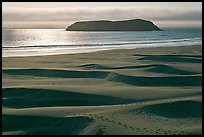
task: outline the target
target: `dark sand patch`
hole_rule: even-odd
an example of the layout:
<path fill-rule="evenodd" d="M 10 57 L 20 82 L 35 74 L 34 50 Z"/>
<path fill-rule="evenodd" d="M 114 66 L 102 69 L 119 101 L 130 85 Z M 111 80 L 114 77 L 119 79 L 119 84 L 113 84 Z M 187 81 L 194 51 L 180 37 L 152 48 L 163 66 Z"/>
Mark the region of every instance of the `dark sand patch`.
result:
<path fill-rule="evenodd" d="M 2 123 L 3 125 L 2 130 L 3 134 L 5 132 L 12 132 L 10 133 L 17 131 L 23 132 L 23 134 L 32 135 L 76 135 L 78 134 L 93 121 L 93 119 L 86 117 L 82 116 L 78 117 L 51 117 L 31 116 L 23 116 L 7 115 L 3 115 L 2 118 Z"/>
<path fill-rule="evenodd" d="M 165 77 L 151 77 L 137 76 L 133 76 L 119 75 L 114 73 L 110 73 L 107 77 L 106 79 L 111 81 L 118 82 L 123 82 L 127 84 L 138 86 L 201 86 L 202 84 L 202 76 L 177 76 L 169 77 L 171 76 Z"/>
<path fill-rule="evenodd" d="M 105 131 L 104 131 L 101 129 L 99 129 L 96 133 L 96 135 L 105 135 Z"/>
<path fill-rule="evenodd" d="M 137 59 L 140 60 L 154 61 L 167 62 L 179 62 L 194 63 L 202 63 L 202 56 L 188 55 L 148 55 L 136 54 L 132 56 L 142 56 L 144 57 Z"/>
<path fill-rule="evenodd" d="M 147 71 L 157 73 L 171 74 L 188 75 L 197 74 L 199 73 L 190 72 L 182 70 L 180 70 L 170 66 L 158 64 L 145 65 L 131 66 L 125 66 L 111 67 L 107 67 L 102 65 L 96 64 L 84 64 L 86 65 L 81 65 L 77 67 L 87 68 L 103 70 L 114 69 L 145 69 Z"/>
<path fill-rule="evenodd" d="M 170 66 L 164 65 L 155 65 L 153 66 L 145 69 L 148 70 L 146 71 L 157 73 L 170 74 L 185 75 L 189 75 L 198 74 L 200 73 L 196 73 L 182 70 L 178 69 L 175 68 Z"/>
<path fill-rule="evenodd" d="M 185 57 L 198 58 L 202 58 L 202 55 L 192 55 L 188 54 L 190 55 L 184 54 L 180 54 L 182 55 L 176 54 L 178 55 L 169 54 L 171 55 L 158 55 L 161 56 L 168 56 L 172 57 L 170 56 L 175 57 Z M 146 54 L 135 54 L 132 56 L 155 56 L 150 54 L 148 54 L 150 55 Z M 157 55 L 156 54 L 156 56 L 157 56 Z"/>
<path fill-rule="evenodd" d="M 42 89 L 22 88 L 3 88 L 2 91 L 2 95 L 4 99 L 2 101 L 2 105 L 7 107 L 18 108 L 25 108 L 40 107 L 61 106 L 95 106 L 106 105 L 125 104 L 135 102 L 134 100 L 125 99 L 107 96 L 89 94 L 72 92 L 66 91 L 52 90 L 46 89 Z"/>
<path fill-rule="evenodd" d="M 66 70 L 62 70 L 46 69 L 9 69 L 5 70 L 2 70 L 2 74 L 3 73 L 11 75 L 24 75 L 29 76 L 44 77 L 48 77 L 65 78 L 105 78 L 108 73 L 109 72 L 95 71 L 78 71 Z"/>
<path fill-rule="evenodd" d="M 170 118 L 201 118 L 202 116 L 202 104 L 203 103 L 194 101 L 188 100 L 184 101 L 179 101 L 167 103 L 156 104 L 152 105 L 145 106 L 140 108 L 136 110 L 132 110 L 135 112 L 144 114 L 149 115 L 155 115 Z"/>

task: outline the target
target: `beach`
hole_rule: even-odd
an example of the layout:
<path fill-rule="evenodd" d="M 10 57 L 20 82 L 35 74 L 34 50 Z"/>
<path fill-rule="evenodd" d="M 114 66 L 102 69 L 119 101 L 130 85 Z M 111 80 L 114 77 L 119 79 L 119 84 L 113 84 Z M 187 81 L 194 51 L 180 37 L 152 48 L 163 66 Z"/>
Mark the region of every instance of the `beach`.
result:
<path fill-rule="evenodd" d="M 178 46 L 169 47 L 162 47 L 127 49 L 120 49 L 108 50 L 86 53 L 41 56 L 17 57 L 3 57 L 2 62 L 2 117 L 3 123 L 2 134 L 6 135 L 9 134 L 19 135 L 24 134 L 44 134 L 67 135 L 74 134 L 87 135 L 120 135 L 124 134 L 133 135 L 142 135 L 146 134 L 155 135 L 177 135 L 202 134 L 202 45 L 182 46 Z"/>

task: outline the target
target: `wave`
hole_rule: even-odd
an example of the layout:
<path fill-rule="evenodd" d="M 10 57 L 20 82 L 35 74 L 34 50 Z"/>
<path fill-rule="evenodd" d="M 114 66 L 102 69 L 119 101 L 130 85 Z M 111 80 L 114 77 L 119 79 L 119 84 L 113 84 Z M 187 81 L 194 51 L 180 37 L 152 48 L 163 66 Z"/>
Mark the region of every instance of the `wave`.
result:
<path fill-rule="evenodd" d="M 13 46 L 4 46 L 1 48 L 9 50 L 10 49 L 19 49 L 36 48 L 60 48 L 77 47 L 92 47 L 109 46 L 119 46 L 124 45 L 122 46 L 128 45 L 132 45 L 136 44 L 134 45 L 149 44 L 156 44 L 160 43 L 161 44 L 170 43 L 174 43 L 191 42 L 198 42 L 202 39 L 198 37 L 194 38 L 177 39 L 160 40 L 141 41 L 129 42 L 112 43 L 91 43 L 77 44 L 73 44 L 57 45 L 29 45 Z"/>

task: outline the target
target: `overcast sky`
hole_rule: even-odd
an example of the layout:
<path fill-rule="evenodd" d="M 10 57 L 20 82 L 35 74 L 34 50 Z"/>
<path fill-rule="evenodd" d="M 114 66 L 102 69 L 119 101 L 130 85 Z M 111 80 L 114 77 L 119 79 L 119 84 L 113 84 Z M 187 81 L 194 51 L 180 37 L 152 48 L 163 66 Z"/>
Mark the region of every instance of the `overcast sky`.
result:
<path fill-rule="evenodd" d="M 119 20 L 124 20 L 140 18 L 141 19 L 146 19 L 151 21 L 158 26 L 162 28 L 169 27 L 202 27 L 202 2 L 170 2 L 172 3 L 166 2 L 163 3 L 159 2 L 150 3 L 152 2 L 57 2 L 2 2 L 2 21 L 3 27 L 10 28 L 65 28 L 73 23 L 77 21 L 100 20 L 113 20 L 111 21 Z"/>

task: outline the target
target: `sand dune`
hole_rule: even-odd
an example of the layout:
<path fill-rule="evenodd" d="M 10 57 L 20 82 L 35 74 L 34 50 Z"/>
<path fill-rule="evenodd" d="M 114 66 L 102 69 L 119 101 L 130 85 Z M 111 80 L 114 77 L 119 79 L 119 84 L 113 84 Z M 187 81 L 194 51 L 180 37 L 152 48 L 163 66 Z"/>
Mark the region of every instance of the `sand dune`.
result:
<path fill-rule="evenodd" d="M 117 73 L 101 71 L 76 71 L 60 70 L 40 69 L 8 69 L 6 70 L 2 70 L 3 75 L 4 74 L 13 75 L 21 75 L 25 76 L 27 75 L 31 76 L 48 77 L 67 78 L 90 78 L 105 79 L 110 81 L 119 82 L 123 82 L 127 84 L 138 86 L 201 86 L 202 84 L 202 77 L 201 75 L 189 76 L 184 76 L 158 77 L 137 76 L 132 76 L 122 75 Z M 151 69 L 149 70 L 153 70 L 155 69 Z"/>
<path fill-rule="evenodd" d="M 202 49 L 202 45 L 194 45 L 192 46 L 170 47 L 135 49 L 124 49 L 77 54 L 31 57 L 15 57 L 3 58 L 2 63 L 3 67 L 2 74 L 3 79 L 2 96 L 2 105 L 3 123 L 2 134 L 23 134 L 68 135 L 75 134 L 86 135 L 121 135 L 125 134 L 134 135 L 141 135 L 148 134 L 159 135 L 202 134 Z"/>

